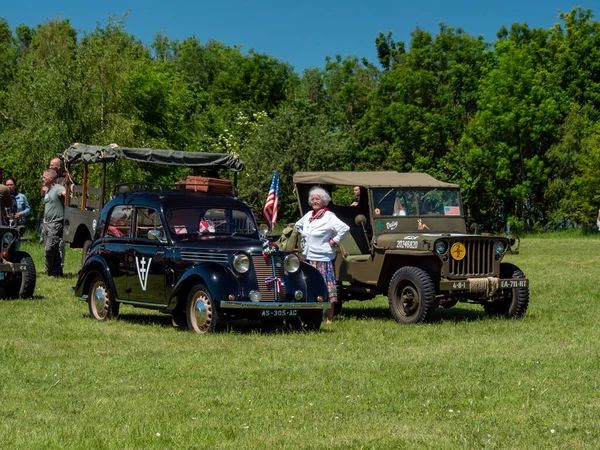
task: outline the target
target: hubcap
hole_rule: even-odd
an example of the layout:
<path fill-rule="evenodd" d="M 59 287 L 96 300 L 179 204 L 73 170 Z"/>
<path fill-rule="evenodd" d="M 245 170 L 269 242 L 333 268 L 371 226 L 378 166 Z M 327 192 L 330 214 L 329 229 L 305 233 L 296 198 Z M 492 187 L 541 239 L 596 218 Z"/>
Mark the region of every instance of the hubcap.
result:
<path fill-rule="evenodd" d="M 197 326 L 201 329 L 205 329 L 210 322 L 211 312 L 208 302 L 208 298 L 204 295 L 199 295 L 195 303 L 194 310 L 194 315 L 196 322 Z"/>
<path fill-rule="evenodd" d="M 102 285 L 98 285 L 94 290 L 93 295 L 93 299 L 92 299 L 94 307 L 97 313 L 100 317 L 104 317 L 106 313 L 106 307 L 108 302 L 108 298 L 105 287 Z"/>

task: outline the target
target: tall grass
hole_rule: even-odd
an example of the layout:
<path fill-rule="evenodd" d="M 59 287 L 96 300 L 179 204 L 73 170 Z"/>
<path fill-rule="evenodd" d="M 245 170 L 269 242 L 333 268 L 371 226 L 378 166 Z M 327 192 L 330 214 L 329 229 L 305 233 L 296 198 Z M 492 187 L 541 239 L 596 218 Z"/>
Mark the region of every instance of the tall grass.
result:
<path fill-rule="evenodd" d="M 219 334 L 200 336 L 172 329 L 168 315 L 123 306 L 119 319 L 101 324 L 88 318 L 86 305 L 70 295 L 69 287 L 75 283 L 80 255 L 74 250 L 68 254 L 66 279 L 47 279 L 43 274 L 43 250 L 33 243 L 24 247 L 33 254 L 39 274 L 35 300 L 0 301 L 0 381 L 2 404 L 0 408 L 0 443 L 3 448 L 520 448 L 598 448 L 600 444 L 600 344 L 600 238 L 561 237 L 524 237 L 519 255 L 509 257 L 531 280 L 531 299 L 528 314 L 521 320 L 488 319 L 477 305 L 459 305 L 447 310 L 437 310 L 432 324 L 402 327 L 391 319 L 385 298 L 345 304 L 343 315 L 317 333 L 300 333 L 277 330 L 262 331 L 258 326 L 240 323 Z"/>

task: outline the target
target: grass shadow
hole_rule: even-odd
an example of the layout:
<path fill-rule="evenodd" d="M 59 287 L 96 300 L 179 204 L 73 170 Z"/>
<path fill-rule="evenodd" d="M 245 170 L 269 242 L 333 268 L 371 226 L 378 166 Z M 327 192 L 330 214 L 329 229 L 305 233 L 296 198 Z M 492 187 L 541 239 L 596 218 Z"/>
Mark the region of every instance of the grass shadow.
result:
<path fill-rule="evenodd" d="M 271 322 L 265 323 L 260 321 L 241 319 L 226 320 L 218 332 L 223 333 L 233 332 L 237 334 L 249 334 L 258 333 L 267 335 L 276 334 L 287 334 L 300 332 L 304 333 L 306 331 L 300 331 L 283 322 L 279 323 Z M 153 326 L 157 325 L 163 327 L 172 328 L 176 331 L 188 331 L 187 327 L 179 328 L 172 326 L 171 315 L 151 315 L 132 313 L 119 313 L 117 320 L 124 321 L 131 324 Z M 89 317 L 89 314 L 82 314 L 82 317 Z M 321 331 L 325 330 L 322 326 Z"/>
<path fill-rule="evenodd" d="M 464 322 L 477 321 L 488 317 L 483 310 L 479 311 L 457 307 L 447 308 L 440 307 L 435 309 L 432 315 L 430 323 L 436 323 L 448 321 L 459 322 Z M 395 321 L 389 309 L 384 307 L 364 307 L 354 308 L 344 305 L 338 319 L 345 318 L 359 320 L 369 320 L 373 319 L 378 320 Z"/>

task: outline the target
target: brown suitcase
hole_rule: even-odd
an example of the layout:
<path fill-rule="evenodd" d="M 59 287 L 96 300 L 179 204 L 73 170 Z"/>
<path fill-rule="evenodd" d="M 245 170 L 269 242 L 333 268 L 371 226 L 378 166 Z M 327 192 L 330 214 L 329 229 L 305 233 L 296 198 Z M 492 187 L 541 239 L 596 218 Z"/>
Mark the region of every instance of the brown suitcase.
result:
<path fill-rule="evenodd" d="M 185 189 L 198 192 L 204 192 L 216 194 L 227 194 L 231 195 L 233 192 L 233 184 L 231 180 L 197 176 L 187 176 L 186 179 L 177 184 L 185 186 Z"/>

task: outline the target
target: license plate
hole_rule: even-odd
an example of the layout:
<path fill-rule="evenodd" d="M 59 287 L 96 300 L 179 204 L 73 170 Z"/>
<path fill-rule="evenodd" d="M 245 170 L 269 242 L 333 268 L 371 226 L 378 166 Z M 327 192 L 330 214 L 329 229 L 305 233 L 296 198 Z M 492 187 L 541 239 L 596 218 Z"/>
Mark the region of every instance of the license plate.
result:
<path fill-rule="evenodd" d="M 528 280 L 501 280 L 500 283 L 500 288 L 524 288 L 528 287 Z"/>
<path fill-rule="evenodd" d="M 261 310 L 260 316 L 263 317 L 267 318 L 272 317 L 290 317 L 297 316 L 297 310 Z"/>

